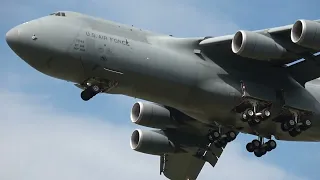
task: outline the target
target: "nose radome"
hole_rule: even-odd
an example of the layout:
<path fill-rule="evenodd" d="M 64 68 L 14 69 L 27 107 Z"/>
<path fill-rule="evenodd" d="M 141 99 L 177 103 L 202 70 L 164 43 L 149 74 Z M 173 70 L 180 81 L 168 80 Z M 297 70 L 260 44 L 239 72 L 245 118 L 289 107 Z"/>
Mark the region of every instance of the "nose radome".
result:
<path fill-rule="evenodd" d="M 19 41 L 19 33 L 17 28 L 13 28 L 9 30 L 6 34 L 6 41 L 8 45 L 9 45 L 11 49 L 15 49 L 15 46 L 18 45 Z"/>

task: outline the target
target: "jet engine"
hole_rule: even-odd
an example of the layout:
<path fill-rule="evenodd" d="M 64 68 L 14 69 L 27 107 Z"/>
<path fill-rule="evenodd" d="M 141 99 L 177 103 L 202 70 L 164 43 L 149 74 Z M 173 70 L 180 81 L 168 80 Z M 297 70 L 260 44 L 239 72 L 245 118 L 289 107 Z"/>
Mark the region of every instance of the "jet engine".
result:
<path fill-rule="evenodd" d="M 131 148 L 136 151 L 148 154 L 156 155 L 160 155 L 166 153 L 173 153 L 175 150 L 175 146 L 161 130 L 153 131 L 143 131 L 139 129 L 136 129 L 132 134 L 130 144 Z"/>
<path fill-rule="evenodd" d="M 292 42 L 293 42 L 304 47 L 309 48 L 316 50 L 320 50 L 320 23 L 314 21 L 306 20 L 299 20 L 297 21 L 296 21 L 291 30 L 291 38 Z"/>
<path fill-rule="evenodd" d="M 166 108 L 160 105 L 159 105 L 152 103 L 138 102 L 136 103 L 135 103 L 131 111 L 131 113 L 130 117 L 132 122 L 136 124 L 148 127 L 161 129 L 166 128 L 174 128 L 176 127 L 176 123 L 171 116 L 171 112 Z"/>
<path fill-rule="evenodd" d="M 254 32 L 247 31 L 243 31 L 241 30 L 236 33 L 233 38 L 232 43 L 232 51 L 236 54 L 241 56 L 244 57 L 261 60 L 279 59 L 280 58 L 287 52 L 285 48 L 284 48 L 273 39 L 264 35 Z"/>

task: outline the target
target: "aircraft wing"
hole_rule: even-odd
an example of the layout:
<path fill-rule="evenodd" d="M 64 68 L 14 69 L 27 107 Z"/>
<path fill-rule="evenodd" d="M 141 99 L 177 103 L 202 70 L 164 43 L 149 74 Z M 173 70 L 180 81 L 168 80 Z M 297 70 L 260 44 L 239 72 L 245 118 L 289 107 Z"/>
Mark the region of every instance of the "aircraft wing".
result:
<path fill-rule="evenodd" d="M 206 57 L 220 66 L 224 66 L 224 69 L 233 68 L 241 68 L 248 69 L 248 65 L 255 66 L 268 66 L 272 65 L 285 68 L 287 64 L 290 64 L 302 59 L 309 60 L 318 60 L 319 58 L 314 55 L 320 51 L 320 20 L 311 21 L 305 20 L 295 22 L 295 24 L 272 28 L 254 31 L 238 31 L 236 34 L 217 37 L 206 37 L 199 41 L 199 51 Z M 307 63 L 300 64 L 296 64 L 290 67 L 293 77 L 298 79 L 299 83 L 303 84 L 306 82 L 318 77 L 320 69 L 316 71 L 306 72 L 310 70 L 301 67 L 312 67 Z M 297 35 L 301 35 L 299 40 L 292 34 L 300 30 Z M 298 22 L 304 22 L 299 24 L 302 29 L 298 29 Z M 296 73 L 295 69 L 299 69 L 300 73 Z M 292 68 L 295 66 L 300 66 L 297 68 Z M 302 75 L 306 73 L 310 75 Z"/>
<path fill-rule="evenodd" d="M 309 81 L 317 78 L 320 77 L 320 55 L 316 55 L 318 56 L 309 57 L 311 58 L 307 60 L 303 60 L 293 65 L 287 67 L 288 71 L 294 79 L 295 79 L 301 84 L 303 84 Z"/>
<path fill-rule="evenodd" d="M 206 162 L 210 164 L 214 167 L 226 146 L 234 140 L 235 140 L 239 132 L 231 127 L 227 127 L 217 124 L 219 123 L 209 124 L 205 124 L 185 114 L 177 109 L 152 103 L 144 103 L 143 106 L 146 107 L 164 107 L 170 111 L 170 115 L 177 124 L 175 126 L 145 130 L 135 130 L 132 134 L 130 144 L 132 149 L 143 153 L 160 156 L 160 175 L 163 175 L 169 179 L 174 180 L 196 180 L 203 167 Z M 135 107 L 141 106 L 142 102 L 135 104 Z M 132 119 L 134 122 L 136 119 Z"/>
<path fill-rule="evenodd" d="M 172 180 L 195 180 L 198 176 L 204 165 L 207 162 L 211 164 L 214 167 L 223 151 L 223 148 L 217 148 L 214 144 L 210 144 L 208 150 L 199 151 L 199 149 L 195 149 L 185 153 L 171 154 L 165 154 L 161 156 L 160 157 L 160 173 L 162 173 L 163 172 L 166 177 Z M 197 154 L 199 153 L 203 154 L 201 155 Z"/>

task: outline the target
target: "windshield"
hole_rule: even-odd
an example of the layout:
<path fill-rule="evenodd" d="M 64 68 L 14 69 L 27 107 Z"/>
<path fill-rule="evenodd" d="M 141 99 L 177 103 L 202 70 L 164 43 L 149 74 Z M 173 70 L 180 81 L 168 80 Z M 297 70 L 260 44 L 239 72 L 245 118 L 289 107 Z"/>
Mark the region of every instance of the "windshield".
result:
<path fill-rule="evenodd" d="M 49 15 L 62 16 L 66 16 L 64 12 L 54 12 L 56 13 L 52 13 Z"/>

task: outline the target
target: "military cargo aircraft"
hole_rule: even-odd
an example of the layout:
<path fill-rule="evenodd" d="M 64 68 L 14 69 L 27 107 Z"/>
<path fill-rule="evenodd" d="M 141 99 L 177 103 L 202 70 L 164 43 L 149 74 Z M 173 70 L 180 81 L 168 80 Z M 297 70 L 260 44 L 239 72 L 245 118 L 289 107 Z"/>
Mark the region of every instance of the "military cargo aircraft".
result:
<path fill-rule="evenodd" d="M 320 21 L 307 20 L 301 19 L 290 25 L 254 31 L 240 30 L 234 34 L 214 37 L 209 36 L 190 38 L 181 38 L 156 33 L 75 12 L 61 11 L 16 26 L 7 32 L 6 40 L 11 49 L 28 64 L 40 72 L 52 77 L 71 82 L 82 89 L 81 98 L 86 101 L 101 93 L 120 94 L 144 100 L 133 104 L 130 118 L 133 123 L 153 129 L 149 130 L 136 129 L 132 134 L 130 146 L 134 151 L 160 156 L 160 174 L 164 174 L 167 178 L 177 180 L 197 178 L 205 162 L 215 165 L 226 146 L 235 139 L 240 132 L 258 137 L 245 146 L 248 151 L 260 157 L 277 148 L 276 140 L 315 142 L 320 140 L 320 84 L 315 81 L 320 75 L 320 57 L 317 53 L 320 49 Z M 306 83 L 314 79 L 314 83 Z"/>

